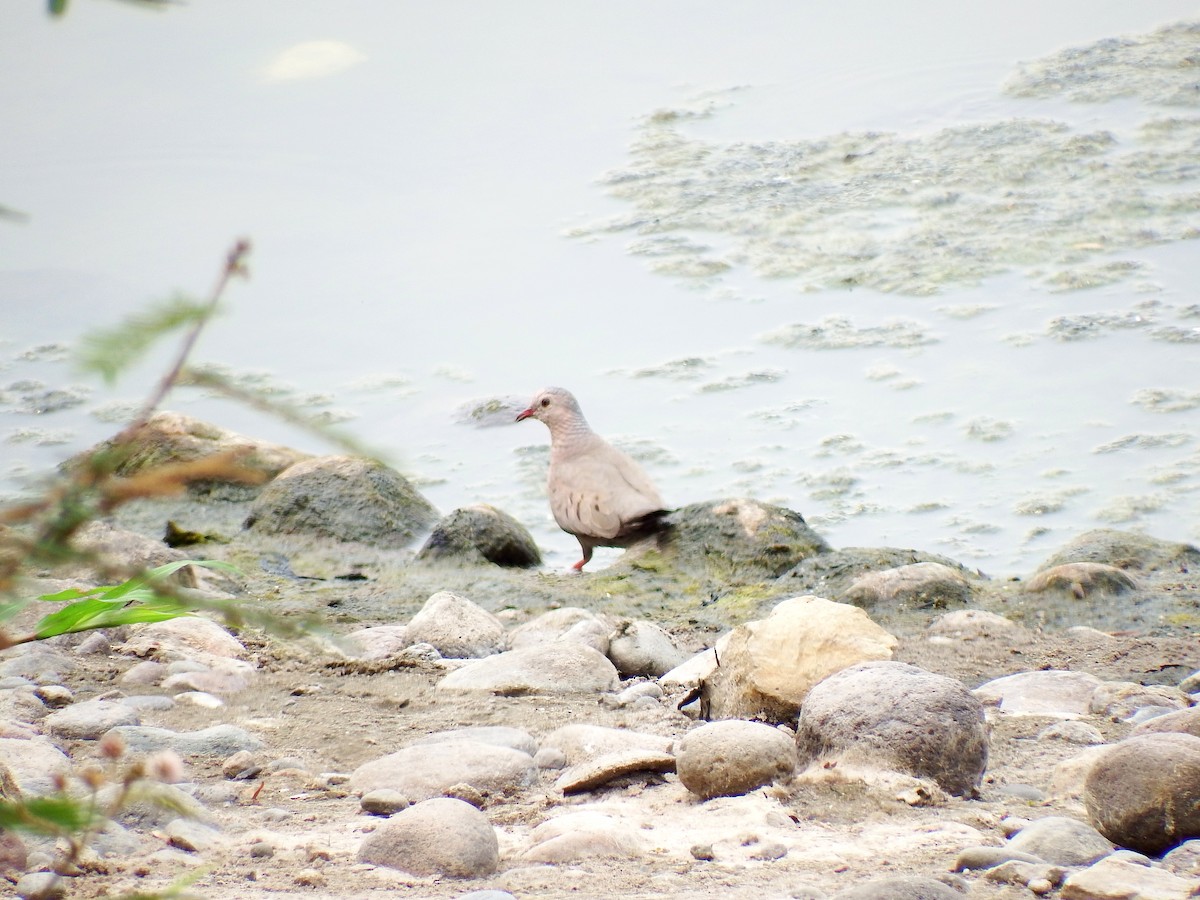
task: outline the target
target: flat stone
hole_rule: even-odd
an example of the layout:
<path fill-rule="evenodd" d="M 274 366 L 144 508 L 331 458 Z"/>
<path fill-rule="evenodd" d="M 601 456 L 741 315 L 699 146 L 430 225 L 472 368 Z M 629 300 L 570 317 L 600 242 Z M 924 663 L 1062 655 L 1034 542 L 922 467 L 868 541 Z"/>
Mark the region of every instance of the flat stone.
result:
<path fill-rule="evenodd" d="M 1073 718 L 1089 714 L 1092 696 L 1101 683 L 1100 679 L 1087 673 L 1057 670 L 1041 670 L 1014 674 L 990 681 L 976 688 L 973 693 L 983 704 L 997 707 L 1002 712 L 1009 715 L 1028 715 Z"/>
<path fill-rule="evenodd" d="M 588 791 L 621 777 L 638 773 L 661 773 L 675 771 L 676 760 L 674 754 L 640 749 L 631 749 L 608 753 L 569 767 L 556 781 L 555 786 L 565 794 Z"/>
<path fill-rule="evenodd" d="M 349 785 L 351 790 L 365 793 L 382 788 L 392 789 L 417 802 L 440 796 L 459 784 L 466 784 L 485 795 L 494 796 L 515 792 L 532 784 L 537 776 L 532 756 L 512 748 L 464 740 L 440 742 L 433 753 L 429 744 L 414 745 L 362 765 L 351 774 Z"/>
<path fill-rule="evenodd" d="M 184 756 L 193 755 L 225 758 L 241 750 L 255 751 L 266 746 L 262 740 L 240 728 L 229 724 L 222 724 L 191 732 L 176 732 L 163 728 L 147 726 L 122 726 L 111 729 L 111 733 L 119 735 L 130 750 L 141 752 L 152 752 L 160 750 L 172 750 Z"/>
<path fill-rule="evenodd" d="M 55 737 L 64 740 L 95 740 L 111 729 L 118 726 L 130 726 L 139 724 L 140 718 L 136 709 L 116 701 L 93 699 L 72 705 L 47 716 L 43 722 L 47 731 Z"/>
<path fill-rule="evenodd" d="M 446 675 L 437 685 L 437 690 L 476 691 L 508 696 L 535 694 L 590 693 L 614 691 L 619 683 L 618 671 L 606 657 L 591 647 L 571 642 L 554 642 L 510 651 L 473 661 Z"/>
<path fill-rule="evenodd" d="M 1195 897 L 1196 879 L 1184 878 L 1162 869 L 1140 865 L 1116 859 L 1109 858 L 1101 860 L 1089 867 L 1072 873 L 1064 881 L 1060 895 L 1063 900 L 1190 900 Z"/>

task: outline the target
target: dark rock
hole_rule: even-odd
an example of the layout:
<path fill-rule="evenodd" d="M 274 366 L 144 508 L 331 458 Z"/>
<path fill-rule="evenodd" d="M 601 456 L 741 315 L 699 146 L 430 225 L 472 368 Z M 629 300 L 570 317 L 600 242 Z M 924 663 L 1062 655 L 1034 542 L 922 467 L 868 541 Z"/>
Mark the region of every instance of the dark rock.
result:
<path fill-rule="evenodd" d="M 526 528 L 512 516 L 489 505 L 479 504 L 455 510 L 437 522 L 417 556 L 418 560 L 452 562 L 456 564 L 488 562 L 502 567 L 529 568 L 542 564 L 541 556 L 534 540 Z"/>
<path fill-rule="evenodd" d="M 982 704 L 958 681 L 899 662 L 869 662 L 852 666 L 825 679 L 808 692 L 797 725 L 797 743 L 801 764 L 819 759 L 845 758 L 935 780 L 945 791 L 959 795 L 973 795 L 980 783 L 988 758 L 988 739 Z"/>
<path fill-rule="evenodd" d="M 1104 749 L 1086 776 L 1083 798 L 1090 820 L 1103 835 L 1116 844 L 1150 855 L 1158 855 L 1189 839 L 1200 837 L 1200 738 L 1179 732 L 1136 735 Z"/>
<path fill-rule="evenodd" d="M 346 456 L 328 456 L 303 461 L 289 467 L 264 488 L 252 505 L 245 528 L 273 534 L 304 534 L 380 546 L 406 545 L 437 518 L 437 511 L 399 473 L 372 459 Z"/>
<path fill-rule="evenodd" d="M 1043 571 L 1068 563 L 1100 563 L 1126 571 L 1147 572 L 1176 568 L 1182 565 L 1194 567 L 1200 565 L 1200 550 L 1191 545 L 1160 540 L 1139 534 L 1106 529 L 1096 529 L 1077 537 L 1042 564 L 1038 571 Z"/>

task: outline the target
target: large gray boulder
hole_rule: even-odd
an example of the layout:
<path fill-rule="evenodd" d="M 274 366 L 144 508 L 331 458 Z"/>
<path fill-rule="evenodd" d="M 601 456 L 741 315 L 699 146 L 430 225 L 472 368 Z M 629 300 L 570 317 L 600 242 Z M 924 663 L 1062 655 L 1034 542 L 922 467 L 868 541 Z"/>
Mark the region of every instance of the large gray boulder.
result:
<path fill-rule="evenodd" d="M 1149 855 L 1158 855 L 1189 839 L 1200 837 L 1200 738 L 1189 734 L 1168 732 L 1137 735 L 1105 748 L 1088 771 L 1084 786 L 1083 799 L 1091 822 L 1106 838 L 1121 846 Z"/>
<path fill-rule="evenodd" d="M 247 529 L 270 534 L 300 534 L 380 546 L 402 546 L 410 542 L 437 518 L 437 511 L 401 474 L 377 461 L 361 457 L 327 456 L 303 461 L 290 466 L 263 489 L 253 503 L 245 523 Z"/>
<path fill-rule="evenodd" d="M 949 793 L 966 796 L 975 794 L 985 770 L 988 756 L 988 738 L 982 705 L 960 682 L 904 663 L 886 661 L 856 664 L 825 679 L 808 692 L 797 725 L 797 744 L 801 763 L 835 760 L 870 765 L 933 780 Z"/>

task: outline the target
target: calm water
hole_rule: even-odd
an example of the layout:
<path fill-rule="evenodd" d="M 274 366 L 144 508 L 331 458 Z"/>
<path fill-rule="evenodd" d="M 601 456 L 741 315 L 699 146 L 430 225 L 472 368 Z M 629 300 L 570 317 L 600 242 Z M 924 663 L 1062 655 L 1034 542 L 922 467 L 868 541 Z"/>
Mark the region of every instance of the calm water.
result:
<path fill-rule="evenodd" d="M 464 410 L 496 396 L 517 403 L 545 383 L 573 388 L 595 426 L 642 457 L 673 505 L 743 493 L 798 509 L 836 545 L 898 545 L 946 553 L 994 574 L 1023 573 L 1065 540 L 1091 527 L 1130 528 L 1177 540 L 1200 541 L 1197 352 L 1198 217 L 1180 198 L 1198 187 L 1186 165 L 1143 190 L 1172 211 L 1144 221 L 1133 208 L 1094 210 L 1075 175 L 1113 169 L 1148 120 L 1196 120 L 1197 107 L 1161 106 L 1155 90 L 1097 105 L 1004 90 L 1022 64 L 1119 35 L 1143 35 L 1197 13 L 1193 2 L 855 3 L 815 9 L 809 4 L 684 2 L 340 3 L 210 0 L 153 13 L 110 0 L 75 0 L 64 20 L 49 20 L 40 2 L 8 2 L 0 26 L 1 204 L 29 218 L 0 222 L 0 461 L 9 491 L 113 430 L 122 410 L 145 394 L 161 355 L 110 390 L 71 372 L 64 346 L 176 290 L 204 294 L 234 237 L 253 239 L 252 280 L 231 290 L 227 314 L 206 334 L 196 355 L 325 413 L 395 460 L 441 509 L 489 501 L 526 521 L 557 566 L 574 560 L 573 540 L 555 530 L 540 493 L 546 434 L 536 422 L 495 428 L 464 424 Z M 1051 211 L 1054 228 L 1039 220 L 970 220 L 953 209 L 938 229 L 974 242 L 955 256 L 982 267 L 977 278 L 949 269 L 909 279 L 940 252 L 916 237 L 936 203 L 909 188 L 951 156 L 980 164 L 950 195 Z M 974 150 L 1013 120 L 1062 123 L 1065 137 L 1034 146 L 1034 169 L 1050 173 L 1029 197 L 994 175 L 1011 158 Z M 244 432 L 323 452 L 321 441 L 219 400 L 181 393 L 169 405 Z M 1101 167 L 1057 156 L 1076 135 L 1113 134 Z M 1150 159 L 1196 157 L 1193 133 L 1184 126 L 1149 143 Z M 803 228 L 792 221 L 797 188 L 831 197 Z M 885 251 L 863 279 L 842 277 L 863 259 L 864 234 Z M 886 161 L 862 182 L 837 168 L 850 158 Z M 1102 190 L 1129 197 L 1141 160 Z M 875 194 L 879 180 L 913 165 L 898 193 Z M 820 145 L 830 147 L 828 163 L 804 174 Z M 934 283 L 933 294 L 898 287 Z"/>

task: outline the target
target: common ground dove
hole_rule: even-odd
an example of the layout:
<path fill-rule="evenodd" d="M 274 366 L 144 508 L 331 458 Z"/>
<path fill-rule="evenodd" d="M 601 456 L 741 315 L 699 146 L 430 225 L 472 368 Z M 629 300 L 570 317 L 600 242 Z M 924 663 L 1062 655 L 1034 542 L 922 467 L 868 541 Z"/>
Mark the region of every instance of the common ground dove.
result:
<path fill-rule="evenodd" d="M 529 406 L 516 417 L 517 422 L 531 417 L 542 421 L 550 431 L 551 447 L 548 477 L 548 493 L 554 519 L 563 530 L 577 537 L 584 557 L 572 567 L 579 571 L 591 559 L 594 547 L 627 547 L 663 530 L 662 518 L 667 511 L 658 492 L 637 463 L 593 431 L 586 420 L 575 397 L 565 389 L 550 386 L 537 393 Z"/>

